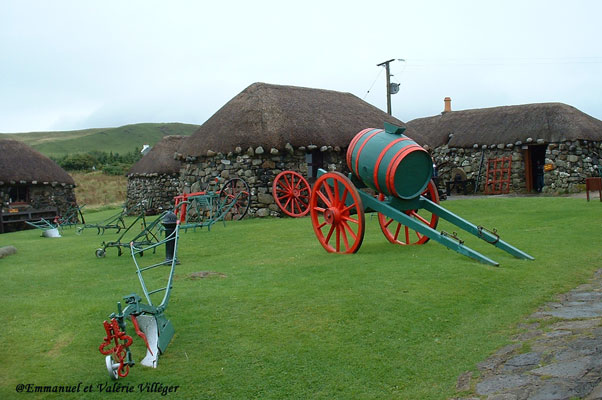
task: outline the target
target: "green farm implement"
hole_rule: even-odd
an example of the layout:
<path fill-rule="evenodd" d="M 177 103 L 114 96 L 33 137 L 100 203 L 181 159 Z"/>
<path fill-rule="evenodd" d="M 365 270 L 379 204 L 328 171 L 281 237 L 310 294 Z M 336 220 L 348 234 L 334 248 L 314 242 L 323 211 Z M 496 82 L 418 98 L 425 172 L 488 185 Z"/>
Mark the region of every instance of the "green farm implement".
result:
<path fill-rule="evenodd" d="M 170 321 L 165 315 L 173 286 L 174 273 L 177 262 L 177 255 L 179 232 L 179 223 L 174 214 L 170 212 L 162 215 L 162 222 L 164 226 L 165 238 L 153 244 L 142 246 L 131 243 L 130 250 L 135 266 L 135 271 L 139 280 L 144 298 L 134 293 L 123 297 L 126 305 L 123 309 L 121 302 L 117 302 L 117 312 L 110 314 L 109 320 L 104 320 L 103 324 L 106 335 L 98 350 L 106 356 L 105 361 L 106 367 L 112 379 L 116 379 L 127 376 L 131 366 L 135 365 L 130 347 L 133 342 L 132 336 L 128 335 L 126 329 L 126 320 L 130 320 L 135 332 L 143 341 L 146 347 L 146 355 L 139 363 L 145 366 L 156 368 L 160 354 L 163 354 L 174 335 L 174 328 Z M 144 252 L 154 251 L 157 247 L 163 245 L 166 249 L 166 258 L 157 262 L 156 257 L 145 257 L 147 260 L 151 258 L 148 265 L 142 265 L 141 258 Z"/>
<path fill-rule="evenodd" d="M 42 231 L 42 237 L 61 237 L 59 230 L 60 225 L 51 222 L 42 218 L 38 221 L 24 221 L 29 225 L 33 227 Z"/>
<path fill-rule="evenodd" d="M 77 204 L 72 204 L 64 214 L 55 216 L 51 221 L 43 218 L 37 221 L 24 221 L 29 225 L 42 231 L 42 237 L 61 237 L 60 232 L 65 226 L 74 226 L 78 224 L 80 220 L 84 223 L 84 218 L 81 212 L 82 207 L 77 206 Z"/>
<path fill-rule="evenodd" d="M 103 234 L 107 230 L 115 229 L 118 234 L 122 229 L 126 229 L 124 218 L 127 213 L 124 206 L 124 209 L 118 213 L 111 216 L 104 220 L 97 223 L 84 224 L 83 226 L 77 228 L 76 233 L 80 234 L 87 228 L 97 228 L 97 235 Z"/>
<path fill-rule="evenodd" d="M 159 242 L 160 230 L 162 227 L 160 223 L 167 212 L 162 213 L 161 215 L 149 224 L 146 219 L 146 209 L 142 206 L 137 216 L 129 225 L 127 225 L 117 239 L 112 241 L 103 241 L 100 248 L 98 248 L 95 252 L 96 257 L 101 258 L 105 257 L 107 248 L 112 247 L 116 247 L 118 252 L 118 256 L 122 256 L 122 248 L 129 248 L 132 243 L 137 246 L 147 246 Z M 130 239 L 124 239 L 131 231 L 135 231 L 138 227 L 140 225 L 140 231 Z"/>
<path fill-rule="evenodd" d="M 354 253 L 358 251 L 363 241 L 365 222 L 364 212 L 377 212 L 380 226 L 387 240 L 397 245 L 424 244 L 429 240 L 433 240 L 457 252 L 486 264 L 497 266 L 497 262 L 466 246 L 456 233 L 438 232 L 436 228 L 439 219 L 443 219 L 461 229 L 518 258 L 532 260 L 531 256 L 501 240 L 497 232 L 475 225 L 440 206 L 437 190 L 431 179 L 433 170 L 431 157 L 426 151 L 403 133 L 405 129 L 385 123 L 385 129 L 366 129 L 358 133 L 350 143 L 346 157 L 347 165 L 352 172 L 348 177 L 340 173 L 319 170 L 318 177 L 312 189 L 309 206 L 313 229 L 320 243 L 328 252 L 345 253 Z M 370 189 L 375 195 L 357 189 Z"/>
<path fill-rule="evenodd" d="M 56 217 L 53 221 L 62 227 L 71 226 L 76 226 L 80 223 L 85 225 L 85 221 L 82 210 L 86 205 L 79 206 L 73 202 L 67 209 L 63 214 Z"/>

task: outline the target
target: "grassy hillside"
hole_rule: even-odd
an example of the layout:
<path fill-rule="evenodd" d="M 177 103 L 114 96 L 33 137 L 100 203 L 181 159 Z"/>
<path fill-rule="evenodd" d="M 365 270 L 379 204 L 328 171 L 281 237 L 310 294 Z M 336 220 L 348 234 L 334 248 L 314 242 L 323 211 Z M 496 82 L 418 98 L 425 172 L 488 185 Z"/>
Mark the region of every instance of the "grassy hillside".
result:
<path fill-rule="evenodd" d="M 114 128 L 99 128 L 73 131 L 39 132 L 8 134 L 0 138 L 8 138 L 22 141 L 44 154 L 48 156 L 61 156 L 76 153 L 84 153 L 94 150 L 117 153 L 126 153 L 140 148 L 145 144 L 155 145 L 165 135 L 190 135 L 200 127 L 198 125 L 175 123 L 140 123 Z"/>

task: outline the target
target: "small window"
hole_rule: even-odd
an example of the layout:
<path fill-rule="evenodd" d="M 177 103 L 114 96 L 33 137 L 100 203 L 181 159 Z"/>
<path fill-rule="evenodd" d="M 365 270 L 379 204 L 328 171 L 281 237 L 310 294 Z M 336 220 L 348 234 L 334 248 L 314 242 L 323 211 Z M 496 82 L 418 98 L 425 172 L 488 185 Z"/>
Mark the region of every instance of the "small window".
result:
<path fill-rule="evenodd" d="M 308 178 L 317 178 L 317 173 L 318 169 L 323 168 L 323 153 L 316 150 L 306 154 L 306 161 L 308 169 Z"/>
<path fill-rule="evenodd" d="M 29 193 L 28 186 L 22 185 L 17 185 L 15 186 L 10 186 L 8 191 L 10 203 L 25 203 L 29 202 Z"/>

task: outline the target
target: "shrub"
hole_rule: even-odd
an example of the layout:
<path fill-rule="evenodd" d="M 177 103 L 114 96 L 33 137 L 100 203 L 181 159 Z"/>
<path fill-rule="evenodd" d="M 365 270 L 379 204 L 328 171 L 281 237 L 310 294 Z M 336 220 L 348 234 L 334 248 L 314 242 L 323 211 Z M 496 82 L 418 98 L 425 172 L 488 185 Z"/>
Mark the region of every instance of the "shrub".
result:
<path fill-rule="evenodd" d="M 52 159 L 58 164 L 67 171 L 80 171 L 101 170 L 105 173 L 111 175 L 122 175 L 136 162 L 140 159 L 142 155 L 139 151 L 134 151 L 126 153 L 122 155 L 118 153 L 99 151 L 96 150 L 85 153 L 78 153 L 72 154 Z"/>
<path fill-rule="evenodd" d="M 74 154 L 68 155 L 58 161 L 57 161 L 60 166 L 66 170 L 79 171 L 89 170 L 98 164 L 98 160 L 89 154 L 76 153 Z"/>
<path fill-rule="evenodd" d="M 102 168 L 102 172 L 109 175 L 124 175 L 127 170 L 130 166 L 126 164 L 120 163 L 116 163 L 114 164 L 104 165 Z"/>

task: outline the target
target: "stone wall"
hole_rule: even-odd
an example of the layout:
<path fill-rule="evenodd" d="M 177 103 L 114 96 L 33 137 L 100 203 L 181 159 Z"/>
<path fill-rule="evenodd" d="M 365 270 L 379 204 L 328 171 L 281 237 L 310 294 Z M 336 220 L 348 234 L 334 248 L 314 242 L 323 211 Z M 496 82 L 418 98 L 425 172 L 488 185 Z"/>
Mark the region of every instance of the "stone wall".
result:
<path fill-rule="evenodd" d="M 129 213 L 133 214 L 137 212 L 138 206 L 143 200 L 150 204 L 149 213 L 155 213 L 173 208 L 174 201 L 174 197 L 180 194 L 179 189 L 179 174 L 174 174 L 170 175 L 166 174 L 147 174 L 143 175 L 132 175 L 128 177 L 126 206 Z"/>
<path fill-rule="evenodd" d="M 450 148 L 446 145 L 434 149 L 432 155 L 438 168 L 438 172 L 440 187 L 443 188 L 445 182 L 453 180 L 452 174 L 452 170 L 459 168 L 465 172 L 468 179 L 476 179 L 481 165 L 481 160 L 484 155 L 480 178 L 478 191 L 483 192 L 485 187 L 485 178 L 487 166 L 487 160 L 493 158 L 512 157 L 511 182 L 512 191 L 518 192 L 526 190 L 525 178 L 525 169 L 523 157 L 523 153 L 520 147 L 511 149 L 488 149 L 478 149 Z"/>
<path fill-rule="evenodd" d="M 323 168 L 330 171 L 345 171 L 345 151 L 339 148 L 310 146 L 294 149 L 288 145 L 286 151 L 272 149 L 268 152 L 261 147 L 249 148 L 245 153 L 239 148 L 227 155 L 209 152 L 208 156 L 196 158 L 188 157 L 180 173 L 180 191 L 186 193 L 204 190 L 216 190 L 230 178 L 243 178 L 250 187 L 251 193 L 250 215 L 259 217 L 284 215 L 276 204 L 272 195 L 272 184 L 276 175 L 285 170 L 294 170 L 307 178 L 308 168 L 306 160 L 306 154 L 313 151 L 321 153 L 323 158 Z"/>
<path fill-rule="evenodd" d="M 545 163 L 553 166 L 553 170 L 544 172 L 544 184 L 543 193 L 571 193 L 584 190 L 585 177 L 599 176 L 599 166 L 602 161 L 600 155 L 602 155 L 602 142 L 580 141 L 568 141 L 561 143 L 548 143 L 545 155 Z M 441 184 L 452 179 L 451 172 L 454 168 L 461 168 L 466 174 L 468 178 L 476 179 L 481 161 L 482 154 L 485 153 L 479 183 L 479 191 L 484 192 L 487 166 L 487 159 L 512 156 L 511 183 L 511 192 L 526 192 L 526 184 L 524 154 L 523 143 L 496 145 L 467 148 L 450 148 L 446 145 L 438 147 L 432 150 L 432 155 L 437 165 Z M 547 145 L 543 142 L 531 144 Z"/>
<path fill-rule="evenodd" d="M 76 203 L 76 199 L 73 185 L 55 183 L 41 183 L 34 182 L 28 185 L 29 195 L 29 205 L 33 208 L 39 209 L 53 207 L 57 207 L 59 215 L 65 214 L 71 205 Z M 9 188 L 11 185 L 4 183 L 0 183 L 0 200 L 3 207 L 9 203 Z"/>
<path fill-rule="evenodd" d="M 348 173 L 345 161 L 345 149 L 327 146 L 320 147 L 310 146 L 294 149 L 289 145 L 284 152 L 274 149 L 267 151 L 260 147 L 243 151 L 239 148 L 228 154 L 210 152 L 205 156 L 182 159 L 183 165 L 179 175 L 170 176 L 151 174 L 144 176 L 130 176 L 128 180 L 127 201 L 128 210 L 143 200 L 152 199 L 154 207 L 168 209 L 173 207 L 173 197 L 182 193 L 189 193 L 204 190 L 217 190 L 229 179 L 238 177 L 243 179 L 249 184 L 251 195 L 250 215 L 259 217 L 284 215 L 274 201 L 271 191 L 273 180 L 277 174 L 285 170 L 293 170 L 307 177 L 308 171 L 306 155 L 312 152 L 320 152 L 323 158 L 323 169 Z M 597 176 L 602 152 L 602 142 L 573 141 L 560 143 L 529 143 L 535 145 L 547 145 L 545 162 L 554 166 L 553 170 L 545 172 L 543 191 L 549 193 L 565 193 L 582 191 L 586 177 Z M 483 153 L 484 157 L 478 191 L 483 192 L 488 158 L 512 157 L 511 191 L 520 193 L 526 191 L 524 151 L 520 142 L 515 144 L 467 148 L 451 148 L 444 146 L 433 149 L 431 153 L 438 167 L 440 182 L 445 182 L 451 179 L 451 171 L 455 168 L 461 168 L 469 178 L 476 178 Z"/>
<path fill-rule="evenodd" d="M 558 144 L 549 144 L 547 149 L 545 162 L 554 165 L 554 170 L 544 173 L 544 192 L 553 193 L 567 193 L 578 192 L 584 190 L 585 178 L 600 176 L 600 165 L 602 165 L 602 142 L 580 141 L 569 141 Z"/>

